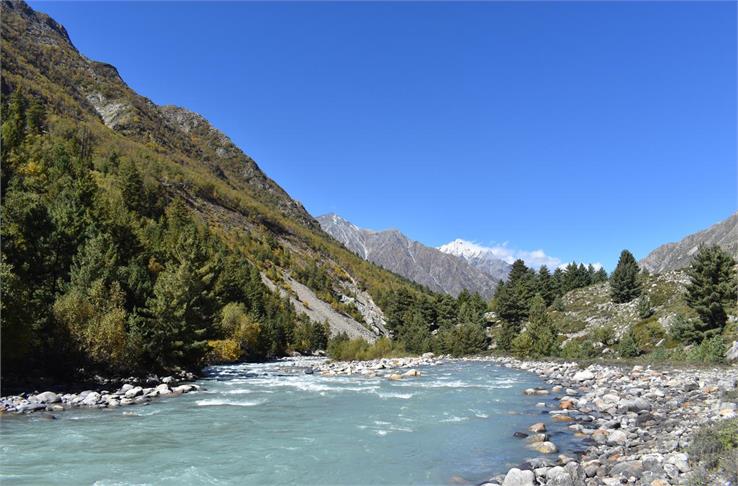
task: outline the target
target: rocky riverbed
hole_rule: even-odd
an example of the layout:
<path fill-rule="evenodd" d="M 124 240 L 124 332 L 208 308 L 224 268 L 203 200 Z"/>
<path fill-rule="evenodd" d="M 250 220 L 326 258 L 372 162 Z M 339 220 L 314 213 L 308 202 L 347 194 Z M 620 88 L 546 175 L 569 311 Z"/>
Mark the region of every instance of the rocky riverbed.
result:
<path fill-rule="evenodd" d="M 115 386 L 113 391 L 104 389 L 115 382 L 101 383 L 95 390 L 91 389 L 81 391 L 77 393 L 66 393 L 50 391 L 27 393 L 0 397 L 0 414 L 5 413 L 58 412 L 75 408 L 114 408 L 124 406 L 146 404 L 157 397 L 170 396 L 175 396 L 199 390 L 201 386 L 183 382 L 195 380 L 196 376 L 188 371 L 175 376 L 158 377 L 154 376 L 143 379 L 132 377 L 127 380 L 115 380 L 124 382 L 119 387 Z M 49 418 L 56 418 L 52 413 Z"/>
<path fill-rule="evenodd" d="M 570 423 L 569 428 L 589 444 L 587 451 L 576 459 L 556 455 L 555 444 L 545 454 L 490 480 L 486 485 L 525 486 L 538 484 L 559 485 L 599 485 L 634 484 L 656 486 L 684 484 L 730 484 L 718 478 L 704 478 L 692 469 L 687 449 L 693 436 L 699 428 L 713 422 L 736 417 L 736 402 L 724 398 L 725 392 L 736 389 L 737 369 L 652 369 L 639 366 L 624 368 L 614 366 L 594 365 L 583 368 L 575 363 L 523 362 L 510 358 L 490 358 L 503 366 L 517 368 L 536 373 L 551 386 L 544 389 L 528 389 L 525 393 L 551 397 L 555 406 L 548 410 L 554 421 Z M 520 434 L 530 434 L 524 440 L 545 440 L 545 430 L 539 430 L 541 423 Z"/>
<path fill-rule="evenodd" d="M 541 396 L 538 406 L 556 422 L 567 423 L 570 430 L 588 446 L 580 458 L 559 454 L 557 445 L 551 441 L 543 423 L 531 424 L 528 430 L 518 431 L 515 436 L 526 442 L 529 449 L 537 454 L 527 462 L 489 479 L 484 486 L 530 486 L 546 484 L 560 486 L 632 484 L 658 486 L 685 484 L 731 484 L 722 478 L 700 476 L 692 467 L 687 449 L 694 434 L 709 423 L 737 417 L 735 398 L 725 398 L 726 392 L 737 389 L 738 369 L 654 369 L 641 366 L 624 367 L 605 365 L 581 366 L 573 362 L 533 362 L 504 357 L 465 358 L 466 359 L 491 361 L 506 367 L 525 370 L 539 375 L 549 386 L 542 388 L 525 390 L 525 394 Z M 423 366 L 434 366 L 452 358 L 446 356 L 436 357 L 429 353 L 418 358 L 384 359 L 361 362 L 327 362 L 316 365 L 313 371 L 325 376 L 353 375 L 374 377 L 383 376 L 391 380 L 411 379 L 422 374 L 416 368 Z"/>

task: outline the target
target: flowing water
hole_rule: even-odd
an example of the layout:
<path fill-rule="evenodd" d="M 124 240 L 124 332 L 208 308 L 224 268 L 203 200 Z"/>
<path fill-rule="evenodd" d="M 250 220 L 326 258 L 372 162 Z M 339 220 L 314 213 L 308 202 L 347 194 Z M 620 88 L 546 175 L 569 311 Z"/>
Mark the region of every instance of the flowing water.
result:
<path fill-rule="evenodd" d="M 421 369 L 423 376 L 399 381 L 357 377 L 325 377 L 305 374 L 290 360 L 273 363 L 211 367 L 201 383 L 207 390 L 176 397 L 155 399 L 150 405 L 100 410 L 77 409 L 56 414 L 56 421 L 39 414 L 3 417 L 0 421 L 1 462 L 0 479 L 1 484 L 86 484 L 109 485 L 150 484 L 186 485 L 191 484 L 477 484 L 536 454 L 524 448 L 524 442 L 511 436 L 516 431 L 525 431 L 532 422 L 545 421 L 555 442 L 565 450 L 574 444 L 561 425 L 553 424 L 535 403 L 547 398 L 524 396 L 523 389 L 543 385 L 535 375 L 482 362 L 452 362 Z"/>

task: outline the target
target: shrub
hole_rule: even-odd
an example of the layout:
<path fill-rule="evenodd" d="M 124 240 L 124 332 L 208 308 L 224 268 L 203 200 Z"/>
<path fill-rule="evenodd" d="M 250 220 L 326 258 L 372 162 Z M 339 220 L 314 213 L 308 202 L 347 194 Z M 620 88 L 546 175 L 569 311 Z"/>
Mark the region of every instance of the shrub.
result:
<path fill-rule="evenodd" d="M 238 361 L 242 356 L 241 346 L 238 342 L 232 339 L 226 339 L 222 340 L 210 340 L 208 343 L 210 350 L 206 357 L 206 361 L 213 364 L 224 363 L 232 363 Z"/>
<path fill-rule="evenodd" d="M 606 346 L 611 346 L 615 343 L 616 339 L 615 332 L 612 326 L 608 325 L 604 325 L 597 328 L 592 332 L 591 336 L 591 340 L 595 342 L 601 343 Z"/>
<path fill-rule="evenodd" d="M 733 482 L 738 481 L 735 465 L 738 448 L 738 419 L 730 419 L 728 420 L 720 421 L 712 425 L 702 427 L 694 436 L 688 450 L 690 461 L 695 465 L 701 465 L 710 470 L 719 469 L 724 474 L 728 475 L 727 479 Z"/>
<path fill-rule="evenodd" d="M 639 352 L 650 352 L 666 335 L 666 334 L 662 326 L 656 321 L 652 319 L 652 320 L 643 321 L 633 326 L 632 330 Z"/>
<path fill-rule="evenodd" d="M 407 355 L 403 345 L 393 341 L 385 337 L 379 338 L 375 343 L 371 344 L 365 340 L 360 338 L 350 340 L 344 332 L 329 341 L 327 352 L 328 356 L 332 359 L 341 361 L 362 360 L 369 360 L 383 358 L 401 357 Z"/>
<path fill-rule="evenodd" d="M 585 341 L 571 340 L 563 346 L 560 353 L 561 357 L 568 359 L 588 359 L 596 357 L 599 354 L 590 341 Z"/>
<path fill-rule="evenodd" d="M 627 358 L 639 356 L 641 352 L 637 344 L 636 338 L 632 330 L 629 330 L 620 340 L 618 344 L 618 351 L 621 357 Z"/>
<path fill-rule="evenodd" d="M 726 346 L 722 336 L 717 335 L 711 338 L 704 339 L 699 346 L 694 347 L 689 353 L 688 358 L 691 361 L 706 363 L 725 363 Z"/>
<path fill-rule="evenodd" d="M 638 314 L 641 319 L 646 319 L 650 317 L 654 314 L 654 310 L 651 303 L 650 298 L 646 295 L 642 295 L 638 300 L 637 304 L 637 308 Z"/>
<path fill-rule="evenodd" d="M 677 314 L 674 318 L 669 332 L 670 336 L 675 340 L 681 343 L 688 344 L 693 343 L 698 341 L 700 335 L 696 328 L 695 323 L 681 314 Z"/>

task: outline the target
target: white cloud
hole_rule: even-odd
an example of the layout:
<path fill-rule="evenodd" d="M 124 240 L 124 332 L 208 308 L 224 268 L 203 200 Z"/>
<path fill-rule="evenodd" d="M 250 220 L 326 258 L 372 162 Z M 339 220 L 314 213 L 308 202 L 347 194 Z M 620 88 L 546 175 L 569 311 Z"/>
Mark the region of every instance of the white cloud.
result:
<path fill-rule="evenodd" d="M 542 249 L 538 249 L 530 251 L 511 248 L 505 245 L 499 245 L 489 248 L 492 254 L 501 259 L 509 263 L 513 263 L 516 259 L 521 259 L 525 262 L 527 266 L 534 268 L 538 268 L 545 265 L 551 268 L 555 268 L 561 264 L 561 259 L 548 255 Z"/>

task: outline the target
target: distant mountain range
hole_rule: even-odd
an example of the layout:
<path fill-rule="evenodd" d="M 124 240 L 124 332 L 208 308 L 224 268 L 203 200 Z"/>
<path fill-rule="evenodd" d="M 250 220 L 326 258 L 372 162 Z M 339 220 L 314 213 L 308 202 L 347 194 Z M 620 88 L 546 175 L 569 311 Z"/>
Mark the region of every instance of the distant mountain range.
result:
<path fill-rule="evenodd" d="M 336 214 L 329 214 L 316 218 L 324 231 L 332 236 L 353 252 L 365 259 L 438 292 L 444 292 L 455 296 L 465 289 L 488 298 L 492 296 L 500 279 L 505 280 L 511 265 L 490 255 L 468 255 L 453 249 L 462 247 L 456 241 L 438 249 L 426 246 L 409 238 L 397 230 L 375 231 L 358 227 Z"/>
<path fill-rule="evenodd" d="M 706 229 L 690 235 L 677 242 L 664 244 L 654 250 L 640 262 L 641 266 L 654 273 L 661 273 L 686 267 L 690 264 L 691 258 L 701 245 L 718 245 L 730 253 L 734 258 L 738 258 L 738 212 L 725 220 L 713 225 Z"/>

